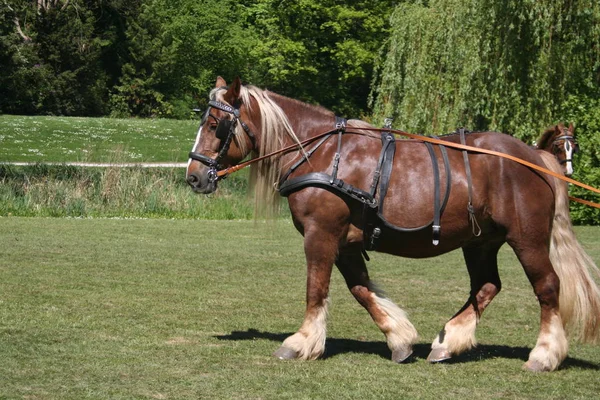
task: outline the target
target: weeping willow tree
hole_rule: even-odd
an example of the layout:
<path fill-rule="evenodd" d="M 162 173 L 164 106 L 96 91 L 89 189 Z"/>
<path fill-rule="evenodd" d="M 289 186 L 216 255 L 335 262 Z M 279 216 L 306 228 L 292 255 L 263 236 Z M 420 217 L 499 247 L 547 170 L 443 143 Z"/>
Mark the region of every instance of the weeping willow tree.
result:
<path fill-rule="evenodd" d="M 393 116 L 396 126 L 408 130 L 433 133 L 453 131 L 458 126 L 507 132 L 527 140 L 533 139 L 541 129 L 557 120 L 567 94 L 598 96 L 600 77 L 600 3 L 596 0 L 557 1 L 553 0 L 433 0 L 405 2 L 397 6 L 391 17 L 391 34 L 381 54 L 371 96 L 371 102 L 376 119 Z"/>
<path fill-rule="evenodd" d="M 494 130 L 511 134 L 528 143 L 532 143 L 546 127 L 561 121 L 574 122 L 582 152 L 576 158 L 576 179 L 600 188 L 600 2 L 596 0 L 409 0 L 397 5 L 390 19 L 390 35 L 382 50 L 377 66 L 370 99 L 375 121 L 379 123 L 386 117 L 394 117 L 394 127 L 413 132 L 444 134 L 462 126 L 472 130 Z M 600 224 L 600 210 L 574 204 L 571 208 L 573 220 L 581 224 Z M 596 194 L 574 187 L 571 194 L 598 202 Z"/>

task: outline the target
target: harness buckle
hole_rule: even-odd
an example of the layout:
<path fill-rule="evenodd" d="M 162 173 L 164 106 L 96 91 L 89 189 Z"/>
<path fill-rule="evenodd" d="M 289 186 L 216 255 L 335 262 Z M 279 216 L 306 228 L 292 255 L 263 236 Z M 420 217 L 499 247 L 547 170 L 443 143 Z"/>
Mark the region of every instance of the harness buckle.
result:
<path fill-rule="evenodd" d="M 384 119 L 384 123 L 383 128 L 387 129 L 391 129 L 392 127 L 393 118 L 389 117 Z"/>
<path fill-rule="evenodd" d="M 369 248 L 370 250 L 374 250 L 376 247 L 376 243 L 378 240 L 381 234 L 381 230 L 379 227 L 375 227 L 372 232 L 370 239 Z"/>
<path fill-rule="evenodd" d="M 432 227 L 433 235 L 432 233 L 433 238 L 432 242 L 434 246 L 437 246 L 439 243 L 439 241 L 441 233 L 441 226 L 437 225 L 432 225 Z"/>
<path fill-rule="evenodd" d="M 210 168 L 207 173 L 208 180 L 211 184 L 217 181 L 218 179 L 217 171 L 216 168 Z"/>

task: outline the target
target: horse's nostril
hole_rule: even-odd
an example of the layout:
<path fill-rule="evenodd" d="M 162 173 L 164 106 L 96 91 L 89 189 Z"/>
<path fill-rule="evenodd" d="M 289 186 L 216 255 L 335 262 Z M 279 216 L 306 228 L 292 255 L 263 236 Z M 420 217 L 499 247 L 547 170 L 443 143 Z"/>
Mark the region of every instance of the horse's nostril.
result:
<path fill-rule="evenodd" d="M 199 182 L 199 178 L 194 174 L 190 174 L 187 179 L 187 181 L 190 185 L 194 185 L 198 183 Z"/>

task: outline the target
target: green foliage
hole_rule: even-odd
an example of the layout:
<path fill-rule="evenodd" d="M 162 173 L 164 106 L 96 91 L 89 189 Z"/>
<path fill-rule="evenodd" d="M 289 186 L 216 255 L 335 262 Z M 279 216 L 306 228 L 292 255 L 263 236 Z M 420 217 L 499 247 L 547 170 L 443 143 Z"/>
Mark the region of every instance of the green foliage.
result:
<path fill-rule="evenodd" d="M 250 49 L 258 45 L 259 41 L 251 27 L 245 29 L 244 16 L 237 1 L 210 0 L 201 2 L 190 0 L 148 0 L 143 3 L 138 17 L 130 22 L 127 32 L 129 51 L 129 59 L 123 68 L 123 74 L 111 100 L 113 115 L 121 116 L 132 115 L 189 118 L 191 109 L 200 101 L 204 103 L 206 95 L 213 85 L 217 75 L 231 77 L 239 75 L 249 79 L 253 77 L 251 71 L 255 61 L 250 56 Z"/>
<path fill-rule="evenodd" d="M 391 115 L 404 130 L 439 133 L 451 132 L 458 126 L 507 132 L 527 141 L 532 140 L 540 128 L 553 123 L 560 110 L 565 94 L 581 94 L 598 95 L 600 58 L 598 51 L 600 44 L 600 2 L 589 0 L 574 2 L 560 2 L 468 0 L 434 0 L 430 1 L 411 1 L 397 5 L 391 19 L 391 33 L 378 64 L 378 74 L 373 86 L 372 99 L 377 119 Z"/>
<path fill-rule="evenodd" d="M 376 2 L 360 0 L 347 1 L 331 0 L 320 1 L 310 0 L 258 0 L 248 10 L 250 23 L 255 26 L 262 40 L 252 51 L 258 61 L 258 67 L 262 72 L 261 79 L 255 83 L 263 84 L 280 93 L 309 102 L 318 103 L 341 114 L 357 117 L 365 113 L 367 96 L 375 58 L 383 40 L 387 35 L 387 19 L 393 7 L 393 1 L 380 1 Z"/>
<path fill-rule="evenodd" d="M 574 179 L 583 182 L 596 188 L 600 188 L 600 100 L 584 96 L 568 96 L 562 107 L 561 118 L 567 121 L 575 121 L 575 132 L 581 150 L 574 158 Z M 579 224 L 592 225 L 600 225 L 600 210 L 595 208 L 571 202 L 571 218 Z M 600 196 L 578 186 L 571 186 L 570 195 L 598 203 Z"/>
<path fill-rule="evenodd" d="M 114 72 L 110 66 L 105 66 L 104 62 L 117 63 L 111 56 L 119 19 L 116 13 L 110 15 L 107 11 L 111 6 L 97 1 L 74 0 L 67 2 L 45 2 L 45 7 L 37 2 L 10 1 L 3 0 L 0 21 L 0 64 L 4 70 L 0 78 L 0 86 L 4 94 L 0 98 L 0 112 L 26 114 L 93 115 L 101 115 L 107 113 L 106 102 L 111 81 L 109 73 Z"/>
<path fill-rule="evenodd" d="M 219 74 L 229 80 L 239 75 L 246 82 L 270 88 L 292 97 L 323 105 L 348 116 L 364 115 L 375 56 L 387 33 L 386 21 L 394 3 L 390 0 L 373 3 L 363 0 L 343 1 L 235 0 L 160 0 L 110 1 L 82 0 L 47 2 L 0 0 L 0 66 L 4 73 L 0 77 L 0 89 L 7 95 L 0 98 L 0 112 L 18 114 L 95 115 L 183 118 L 190 118 L 190 108 L 204 105 L 206 96 Z"/>

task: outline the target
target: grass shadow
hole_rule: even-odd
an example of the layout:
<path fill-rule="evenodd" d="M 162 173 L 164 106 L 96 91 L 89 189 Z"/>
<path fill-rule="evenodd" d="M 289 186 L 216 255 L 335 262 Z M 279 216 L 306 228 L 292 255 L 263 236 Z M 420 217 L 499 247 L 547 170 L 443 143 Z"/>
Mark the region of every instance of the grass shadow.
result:
<path fill-rule="evenodd" d="M 362 341 L 353 339 L 327 338 L 325 353 L 320 359 L 326 359 L 347 353 L 373 354 L 385 359 L 391 359 L 391 352 L 384 341 Z M 528 358 L 531 348 L 525 347 L 516 347 L 500 345 L 484 345 L 478 346 L 470 351 L 442 362 L 446 364 L 458 364 L 497 358 L 514 359 L 519 359 L 525 362 Z M 237 341 L 263 339 L 281 343 L 294 332 L 282 333 L 265 332 L 251 328 L 246 331 L 234 331 L 227 335 L 213 336 L 219 340 Z M 560 369 L 578 368 L 592 370 L 600 370 L 600 364 L 575 358 L 567 357 L 561 365 Z M 413 354 L 402 364 L 413 363 L 421 359 L 426 360 L 431 348 L 429 343 L 418 343 L 413 346 Z"/>
<path fill-rule="evenodd" d="M 477 347 L 463 354 L 454 357 L 450 360 L 443 361 L 444 363 L 451 364 L 458 364 L 497 358 L 512 359 L 518 359 L 524 362 L 528 360 L 529 354 L 532 349 L 528 347 L 515 347 L 500 345 L 478 345 Z M 600 364 L 587 361 L 571 357 L 567 357 L 561 364 L 559 369 L 564 370 L 573 368 L 577 368 L 591 370 L 600 370 Z"/>
<path fill-rule="evenodd" d="M 374 354 L 386 359 L 391 358 L 391 352 L 384 341 L 363 341 L 351 339 L 327 338 L 325 352 L 320 359 L 327 359 L 342 354 L 351 353 Z M 214 336 L 219 340 L 233 340 L 231 341 L 263 339 L 281 343 L 294 332 L 282 333 L 263 332 L 255 329 L 249 329 L 246 331 L 234 331 L 227 335 Z"/>

